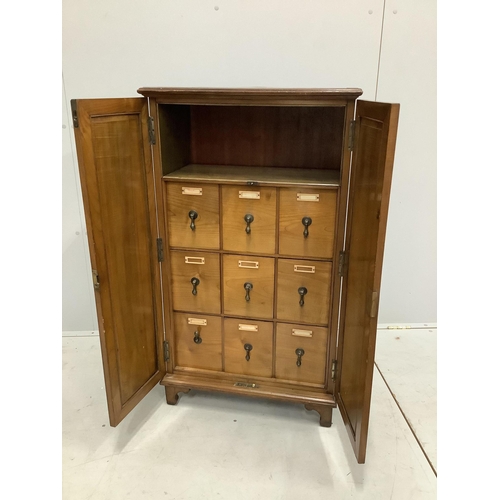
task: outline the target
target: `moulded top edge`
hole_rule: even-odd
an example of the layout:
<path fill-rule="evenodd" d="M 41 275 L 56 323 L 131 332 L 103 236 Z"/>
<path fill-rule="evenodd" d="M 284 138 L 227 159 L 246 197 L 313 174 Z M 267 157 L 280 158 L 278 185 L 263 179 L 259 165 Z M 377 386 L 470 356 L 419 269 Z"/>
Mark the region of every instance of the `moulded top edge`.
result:
<path fill-rule="evenodd" d="M 250 100 L 253 98 L 260 99 L 273 99 L 288 100 L 292 101 L 296 99 L 313 101 L 318 100 L 355 99 L 364 93 L 361 89 L 357 88 L 243 88 L 190 88 L 168 87 L 144 87 L 138 89 L 138 93 L 146 97 L 156 97 L 169 99 L 188 98 L 211 101 L 215 99 L 237 99 Z"/>

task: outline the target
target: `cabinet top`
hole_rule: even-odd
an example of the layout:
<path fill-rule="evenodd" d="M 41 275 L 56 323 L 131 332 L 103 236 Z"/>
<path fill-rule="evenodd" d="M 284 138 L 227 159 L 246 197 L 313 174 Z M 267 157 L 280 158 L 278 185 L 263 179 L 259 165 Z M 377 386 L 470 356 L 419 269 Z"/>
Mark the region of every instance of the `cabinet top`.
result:
<path fill-rule="evenodd" d="M 138 89 L 138 93 L 146 97 L 156 98 L 159 102 L 172 103 L 199 104 L 264 104 L 271 105 L 275 104 L 304 105 L 337 105 L 348 100 L 354 100 L 362 94 L 362 90 L 358 88 L 345 88 L 341 89 L 333 88 L 215 88 L 143 87 Z"/>

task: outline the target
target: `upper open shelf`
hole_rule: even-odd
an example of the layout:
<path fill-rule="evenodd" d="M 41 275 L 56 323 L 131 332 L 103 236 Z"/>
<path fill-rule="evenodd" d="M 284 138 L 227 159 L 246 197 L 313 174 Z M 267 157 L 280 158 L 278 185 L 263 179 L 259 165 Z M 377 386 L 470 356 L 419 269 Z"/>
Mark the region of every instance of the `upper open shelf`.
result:
<path fill-rule="evenodd" d="M 182 168 L 170 173 L 163 178 L 167 181 L 186 181 L 231 184 L 264 185 L 273 186 L 302 186 L 326 188 L 339 186 L 339 171 L 334 170 L 291 168 L 280 168 L 245 166 L 208 165 L 190 164 Z"/>
<path fill-rule="evenodd" d="M 338 186 L 344 145 L 345 117 L 345 106 L 263 106 L 159 104 L 158 109 L 162 170 L 165 179 L 175 179 L 239 183 L 256 182 L 269 185 L 304 185 L 329 187 Z"/>

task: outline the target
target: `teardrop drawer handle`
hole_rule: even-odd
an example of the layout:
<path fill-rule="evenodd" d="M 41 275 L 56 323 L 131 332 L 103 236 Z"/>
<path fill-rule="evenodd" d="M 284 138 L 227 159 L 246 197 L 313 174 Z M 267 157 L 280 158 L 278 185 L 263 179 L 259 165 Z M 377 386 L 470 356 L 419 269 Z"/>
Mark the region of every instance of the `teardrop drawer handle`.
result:
<path fill-rule="evenodd" d="M 303 233 L 304 238 L 307 238 L 309 234 L 309 230 L 308 228 L 311 224 L 312 226 L 312 219 L 309 217 L 303 217 L 302 222 L 305 228 L 303 232 Z"/>
<path fill-rule="evenodd" d="M 253 346 L 252 345 L 247 343 L 247 344 L 244 345 L 244 350 L 245 348 L 246 354 L 245 359 L 248 361 L 250 361 L 250 352 L 253 348 Z"/>
<path fill-rule="evenodd" d="M 250 224 L 254 221 L 254 216 L 251 214 L 246 214 L 244 217 L 244 219 L 246 223 L 246 227 L 245 232 L 248 234 L 250 234 L 251 230 Z"/>
<path fill-rule="evenodd" d="M 245 299 L 248 303 L 250 300 L 250 292 L 253 288 L 253 287 L 252 283 L 248 282 L 244 283 L 244 288 L 246 291 Z"/>
<path fill-rule="evenodd" d="M 191 220 L 190 227 L 193 232 L 196 228 L 194 221 L 198 218 L 198 213 L 194 210 L 190 210 L 188 214 L 188 216 Z"/>
<path fill-rule="evenodd" d="M 305 352 L 303 349 L 299 348 L 298 347 L 295 351 L 296 356 L 297 354 L 297 359 L 296 363 L 297 367 L 300 367 L 301 365 L 301 359 L 303 355 L 304 357 Z"/>
<path fill-rule="evenodd" d="M 193 339 L 194 343 L 198 344 L 202 343 L 202 338 L 200 337 L 200 333 L 198 329 L 194 332 L 194 337 Z"/>
<path fill-rule="evenodd" d="M 299 287 L 298 290 L 298 292 L 300 296 L 299 305 L 302 307 L 304 304 L 304 297 L 307 293 L 308 291 L 306 287 Z"/>
<path fill-rule="evenodd" d="M 192 294 L 196 296 L 197 294 L 197 287 L 200 283 L 200 281 L 198 278 L 194 277 L 190 280 L 190 281 L 193 287 L 192 292 Z"/>

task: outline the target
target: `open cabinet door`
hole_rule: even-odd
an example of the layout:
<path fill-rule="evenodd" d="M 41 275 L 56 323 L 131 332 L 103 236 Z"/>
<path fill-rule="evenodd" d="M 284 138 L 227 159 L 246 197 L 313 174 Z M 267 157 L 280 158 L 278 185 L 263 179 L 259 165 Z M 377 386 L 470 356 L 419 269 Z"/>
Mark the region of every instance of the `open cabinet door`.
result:
<path fill-rule="evenodd" d="M 339 344 L 339 376 L 336 383 L 336 398 L 359 463 L 364 463 L 365 459 L 373 373 L 379 297 L 387 217 L 399 111 L 399 105 L 362 101 L 358 101 L 356 114 L 355 145 L 352 164 L 346 238 L 347 273 L 344 277 Z"/>
<path fill-rule="evenodd" d="M 115 427 L 160 380 L 166 371 L 162 353 L 163 335 L 159 265 L 156 249 L 157 227 L 152 158 L 148 135 L 148 123 L 147 100 L 142 98 L 72 101 L 73 118 L 92 267 L 110 424 Z"/>

